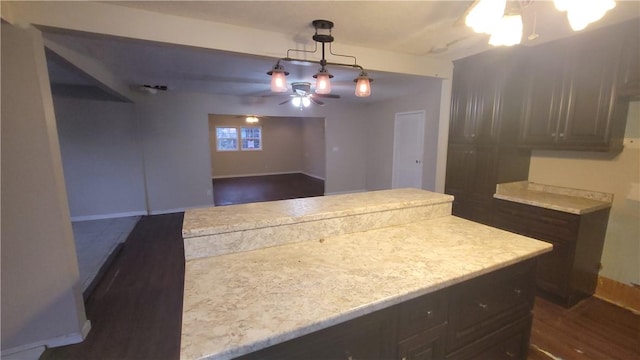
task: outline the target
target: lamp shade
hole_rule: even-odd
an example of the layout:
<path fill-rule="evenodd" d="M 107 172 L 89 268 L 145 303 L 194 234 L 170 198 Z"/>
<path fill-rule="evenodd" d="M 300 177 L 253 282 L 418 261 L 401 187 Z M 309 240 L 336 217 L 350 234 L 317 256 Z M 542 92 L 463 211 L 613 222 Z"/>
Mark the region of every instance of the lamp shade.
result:
<path fill-rule="evenodd" d="M 271 92 L 287 92 L 286 76 L 290 74 L 285 71 L 283 67 L 279 63 L 274 66 L 272 70 L 268 71 L 267 74 L 271 76 Z"/>
<path fill-rule="evenodd" d="M 306 96 L 304 97 L 302 97 L 302 105 L 305 107 L 309 107 L 311 102 L 309 98 Z"/>
<path fill-rule="evenodd" d="M 355 95 L 359 97 L 367 97 L 371 95 L 371 89 L 370 80 L 365 72 L 364 71 L 360 73 L 360 75 L 355 80 L 356 84 Z"/>
<path fill-rule="evenodd" d="M 523 24 L 521 15 L 505 15 L 500 20 L 494 29 L 492 34 L 489 40 L 489 44 L 495 46 L 512 46 L 520 43 L 523 32 Z"/>
<path fill-rule="evenodd" d="M 495 26 L 499 20 L 504 14 L 506 6 L 506 0 L 480 0 L 473 8 L 465 18 L 465 24 L 473 29 L 477 33 L 482 33 L 491 34 Z"/>
<path fill-rule="evenodd" d="M 331 91 L 331 87 L 330 78 L 333 77 L 326 69 L 322 68 L 318 73 L 313 76 L 316 80 L 315 92 L 319 94 L 329 94 Z"/>
<path fill-rule="evenodd" d="M 301 101 L 302 101 L 300 96 L 297 96 L 292 98 L 291 102 L 294 107 L 300 107 L 301 105 Z"/>

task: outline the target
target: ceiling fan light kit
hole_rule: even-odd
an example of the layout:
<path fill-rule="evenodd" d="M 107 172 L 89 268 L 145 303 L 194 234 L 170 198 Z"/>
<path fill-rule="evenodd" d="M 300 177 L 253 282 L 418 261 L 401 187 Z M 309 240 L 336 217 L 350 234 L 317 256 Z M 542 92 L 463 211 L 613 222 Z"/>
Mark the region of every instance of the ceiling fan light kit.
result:
<path fill-rule="evenodd" d="M 287 50 L 287 56 L 278 60 L 275 66 L 267 74 L 271 76 L 271 91 L 276 92 L 283 92 L 287 91 L 286 77 L 289 74 L 280 63 L 282 61 L 291 62 L 312 63 L 321 65 L 319 71 L 313 76 L 316 80 L 315 85 L 315 93 L 321 95 L 327 95 L 331 93 L 331 80 L 334 76 L 327 71 L 327 65 L 356 68 L 360 70 L 358 77 L 354 81 L 356 85 L 355 95 L 361 97 L 371 96 L 371 80 L 368 76 L 363 67 L 357 64 L 357 60 L 355 56 L 336 54 L 331 51 L 331 43 L 335 40 L 330 31 L 334 26 L 333 22 L 326 20 L 314 20 L 312 23 L 315 29 L 315 33 L 312 37 L 315 43 L 315 47 L 313 51 L 306 50 L 290 49 Z M 321 60 L 310 60 L 289 57 L 291 52 L 314 53 L 318 51 L 318 43 L 321 43 Z M 345 57 L 353 59 L 353 63 L 328 62 L 325 57 L 325 45 L 329 43 L 329 52 L 332 56 L 341 57 Z M 301 108 L 309 105 L 304 105 L 304 100 L 300 99 L 297 106 Z M 293 104 L 298 103 L 295 99 L 291 100 Z M 314 100 L 311 98 L 307 98 L 308 103 Z"/>
<path fill-rule="evenodd" d="M 509 2 L 518 6 L 507 6 L 507 0 L 478 0 L 465 18 L 465 24 L 478 33 L 491 34 L 489 44 L 495 46 L 512 46 L 520 43 L 523 31 L 522 9 L 531 4 L 534 0 L 522 0 Z M 615 0 L 554 0 L 554 4 L 557 10 L 567 12 L 567 18 L 571 28 L 575 31 L 583 30 L 589 24 L 602 18 L 608 10 L 615 8 Z M 527 38 L 532 41 L 539 36 L 535 32 Z"/>

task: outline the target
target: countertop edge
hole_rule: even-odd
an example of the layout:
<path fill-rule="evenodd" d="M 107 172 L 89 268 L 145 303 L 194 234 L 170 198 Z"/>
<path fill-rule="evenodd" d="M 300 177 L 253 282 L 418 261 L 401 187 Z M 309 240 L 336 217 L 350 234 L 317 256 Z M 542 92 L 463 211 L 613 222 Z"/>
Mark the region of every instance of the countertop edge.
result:
<path fill-rule="evenodd" d="M 506 194 L 501 194 L 497 193 L 492 196 L 498 199 L 529 205 L 535 206 L 548 209 L 577 215 L 581 215 L 612 207 L 610 203 L 603 203 L 600 205 L 593 206 L 586 209 L 579 209 L 556 205 L 545 202 L 538 201 L 529 199 L 524 199 L 520 197 Z"/>

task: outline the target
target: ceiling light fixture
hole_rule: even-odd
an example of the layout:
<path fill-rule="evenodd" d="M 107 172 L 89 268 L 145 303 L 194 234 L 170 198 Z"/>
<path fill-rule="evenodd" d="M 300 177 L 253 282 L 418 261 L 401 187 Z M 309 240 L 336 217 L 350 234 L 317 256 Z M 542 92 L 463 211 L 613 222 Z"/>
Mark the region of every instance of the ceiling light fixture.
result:
<path fill-rule="evenodd" d="M 333 22 L 326 20 L 314 20 L 312 23 L 315 29 L 315 33 L 312 38 L 315 42 L 315 47 L 313 51 L 293 49 L 287 49 L 287 57 L 279 59 L 274 67 L 267 74 L 271 76 L 271 91 L 276 92 L 283 92 L 287 91 L 286 78 L 289 74 L 280 63 L 281 61 L 292 62 L 313 63 L 321 65 L 319 71 L 313 76 L 316 80 L 315 87 L 315 93 L 320 94 L 331 94 L 331 79 L 333 75 L 329 73 L 326 67 L 327 65 L 348 67 L 360 69 L 360 73 L 354 81 L 356 85 L 355 95 L 359 97 L 366 97 L 371 95 L 371 80 L 363 67 L 357 64 L 357 60 L 355 56 L 345 55 L 333 53 L 331 49 L 331 43 L 335 40 L 331 34 L 331 30 L 334 26 Z M 290 57 L 290 52 L 314 53 L 318 52 L 318 43 L 321 43 L 321 61 L 294 58 Z M 345 57 L 353 59 L 353 64 L 348 63 L 328 62 L 325 57 L 325 45 L 329 43 L 329 54 L 338 57 Z"/>
<path fill-rule="evenodd" d="M 522 9 L 531 4 L 533 0 L 505 1 L 507 0 L 478 0 L 465 18 L 465 24 L 478 33 L 491 34 L 489 44 L 495 46 L 512 46 L 520 43 L 523 31 Z M 566 11 L 569 24 L 574 31 L 579 31 L 583 29 L 589 24 L 602 18 L 607 11 L 615 7 L 615 0 L 554 0 L 555 7 L 560 11 Z M 532 40 L 538 37 L 535 31 L 528 38 Z"/>
<path fill-rule="evenodd" d="M 259 121 L 259 119 L 255 116 L 247 116 L 245 120 L 248 123 L 258 123 Z"/>
<path fill-rule="evenodd" d="M 583 0 L 554 0 L 554 4 L 556 9 L 563 12 L 566 11 L 568 20 L 571 27 L 574 31 L 581 31 L 588 25 L 593 22 L 600 20 L 605 14 L 609 10 L 613 9 L 616 5 L 615 1 L 611 0 L 591 0 L 587 1 Z"/>

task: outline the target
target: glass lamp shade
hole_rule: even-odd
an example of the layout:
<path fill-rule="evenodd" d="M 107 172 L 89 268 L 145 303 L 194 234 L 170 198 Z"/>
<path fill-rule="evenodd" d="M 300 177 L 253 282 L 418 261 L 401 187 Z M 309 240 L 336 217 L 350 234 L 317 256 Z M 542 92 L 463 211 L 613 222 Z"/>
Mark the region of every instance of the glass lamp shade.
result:
<path fill-rule="evenodd" d="M 304 97 L 302 97 L 302 105 L 305 107 L 309 107 L 311 102 L 309 98 L 306 96 Z"/>
<path fill-rule="evenodd" d="M 247 116 L 245 120 L 248 123 L 258 123 L 259 121 L 259 119 L 257 117 L 253 116 Z"/>
<path fill-rule="evenodd" d="M 600 20 L 605 14 L 609 10 L 613 9 L 616 4 L 614 0 L 595 0 L 591 1 L 574 1 L 570 2 L 567 11 L 567 17 L 571 28 L 575 31 L 580 31 L 586 28 L 591 23 Z"/>
<path fill-rule="evenodd" d="M 523 28 L 522 18 L 521 15 L 504 15 L 496 25 L 489 40 L 489 44 L 495 46 L 512 46 L 520 43 L 522 38 Z"/>
<path fill-rule="evenodd" d="M 319 94 L 329 94 L 331 91 L 331 87 L 330 78 L 333 76 L 324 69 L 322 69 L 314 76 L 316 80 L 315 92 Z"/>
<path fill-rule="evenodd" d="M 366 74 L 367 73 L 361 73 L 356 80 L 355 79 L 356 83 L 355 95 L 359 97 L 367 97 L 371 95 L 371 89 L 370 80 Z"/>
<path fill-rule="evenodd" d="M 286 78 L 286 74 L 284 70 L 280 69 L 274 69 L 270 72 L 272 72 L 271 77 L 271 91 L 274 92 L 286 92 L 287 90 Z"/>
<path fill-rule="evenodd" d="M 473 8 L 465 18 L 465 24 L 473 29 L 477 33 L 482 33 L 491 34 L 494 28 L 500 19 L 504 14 L 506 6 L 506 0 L 480 0 Z"/>
<path fill-rule="evenodd" d="M 295 107 L 300 107 L 301 103 L 301 97 L 297 96 L 291 100 L 292 105 Z"/>

